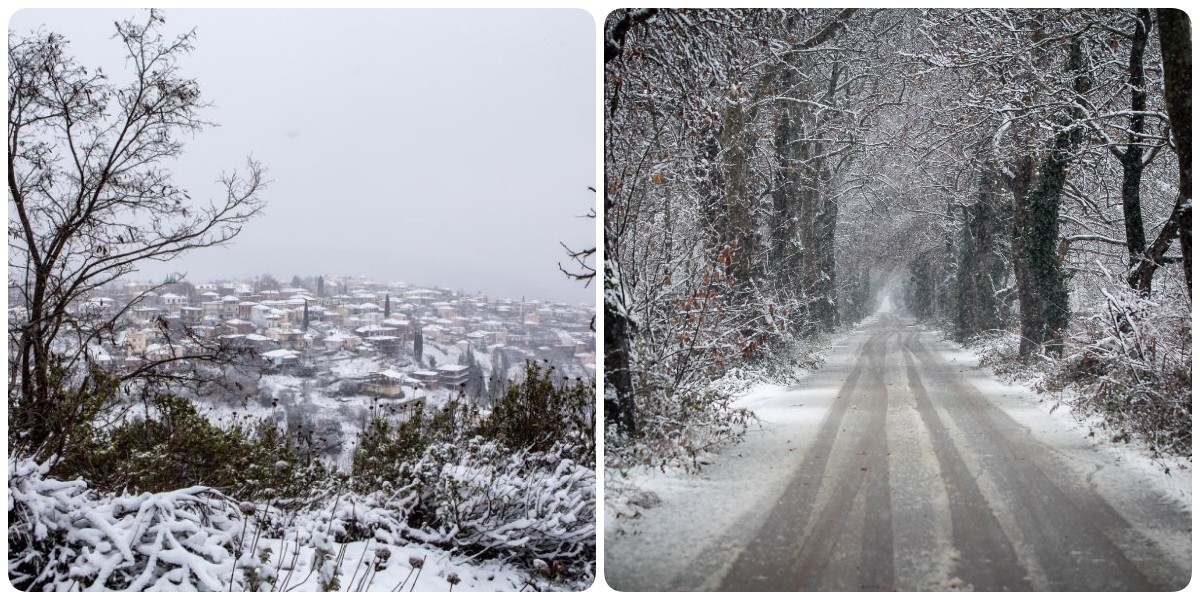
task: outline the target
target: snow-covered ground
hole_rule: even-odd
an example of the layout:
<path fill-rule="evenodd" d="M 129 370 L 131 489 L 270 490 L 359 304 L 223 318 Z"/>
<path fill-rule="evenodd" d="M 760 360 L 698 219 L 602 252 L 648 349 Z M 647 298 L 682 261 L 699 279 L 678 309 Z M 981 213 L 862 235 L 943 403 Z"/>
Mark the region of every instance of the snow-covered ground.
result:
<path fill-rule="evenodd" d="M 155 494 L 97 495 L 81 481 L 61 481 L 45 477 L 48 467 L 25 459 L 9 464 L 10 543 L 25 550 L 9 557 L 9 575 L 12 584 L 26 588 L 34 577 L 46 591 L 215 591 L 256 589 L 260 591 L 421 591 L 505 591 L 559 589 L 563 584 L 549 581 L 545 563 L 527 565 L 520 561 L 481 560 L 428 545 L 399 541 L 384 527 L 371 539 L 338 543 L 334 534 L 356 523 L 378 522 L 380 510 L 353 503 L 350 496 L 331 510 L 293 514 L 284 525 L 281 539 L 277 523 L 260 528 L 267 509 L 251 502 L 236 503 L 209 488 L 197 487 Z M 47 542 L 58 544 L 53 553 L 42 552 Z"/>
<path fill-rule="evenodd" d="M 698 473 L 643 467 L 620 473 L 610 469 L 605 471 L 604 575 L 608 585 L 618 590 L 709 589 L 736 552 L 760 529 L 767 514 L 804 458 L 809 445 L 838 390 L 840 378 L 848 371 L 861 342 L 846 336 L 835 340 L 824 366 L 816 373 L 799 375 L 801 382 L 790 386 L 760 384 L 747 391 L 735 404 L 753 410 L 761 421 L 761 428 L 749 431 L 744 441 L 711 458 L 713 462 Z M 697 562 L 712 566 L 712 581 L 672 581 L 686 575 Z"/>
<path fill-rule="evenodd" d="M 530 575 L 510 565 L 494 561 L 474 562 L 438 549 L 414 545 L 402 546 L 377 542 L 358 541 L 337 546 L 342 558 L 340 565 L 340 591 L 390 592 L 394 591 L 443 592 L 451 590 L 448 578 L 455 577 L 459 580 L 453 587 L 453 591 L 495 592 L 520 590 L 530 584 Z M 313 567 L 314 551 L 312 547 L 301 547 L 275 539 L 264 539 L 259 542 L 259 549 L 271 549 L 272 563 L 278 581 L 274 591 L 321 592 L 321 581 Z M 376 572 L 381 549 L 387 549 L 387 559 Z M 414 559 L 422 565 L 419 571 L 411 563 Z"/>
<path fill-rule="evenodd" d="M 750 540 L 757 535 L 788 484 L 801 465 L 867 336 L 863 333 L 890 309 L 890 305 L 835 342 L 823 367 L 796 386 L 758 385 L 738 399 L 738 405 L 752 409 L 762 420 L 762 429 L 750 432 L 743 443 L 725 450 L 699 473 L 639 468 L 624 471 L 606 470 L 604 572 L 608 584 L 618 590 L 714 590 Z M 959 366 L 960 378 L 986 395 L 990 403 L 1016 421 L 1072 471 L 1084 474 L 1088 485 L 1132 525 L 1153 535 L 1160 552 L 1179 566 L 1191 564 L 1191 532 L 1179 530 L 1177 519 L 1162 516 L 1191 512 L 1191 465 L 1170 464 L 1170 474 L 1136 447 L 1114 445 L 1100 436 L 1089 436 L 1089 428 L 1075 419 L 1066 408 L 1055 409 L 1056 402 L 1022 385 L 1002 383 L 980 366 L 975 354 L 944 340 L 928 343 L 932 336 L 922 338 L 948 362 Z M 953 581 L 946 581 L 948 590 L 956 587 Z"/>

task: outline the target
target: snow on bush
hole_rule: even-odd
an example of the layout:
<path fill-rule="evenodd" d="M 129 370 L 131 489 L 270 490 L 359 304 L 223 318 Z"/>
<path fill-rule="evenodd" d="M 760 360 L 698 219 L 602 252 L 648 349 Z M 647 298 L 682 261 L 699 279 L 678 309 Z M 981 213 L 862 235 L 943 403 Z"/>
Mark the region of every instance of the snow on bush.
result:
<path fill-rule="evenodd" d="M 80 480 L 62 481 L 46 477 L 50 466 L 15 457 L 9 471 L 9 579 L 16 589 L 45 591 L 152 590 L 215 591 L 446 590 L 449 572 L 458 573 L 463 589 L 583 589 L 592 582 L 595 546 L 595 471 L 551 452 L 510 452 L 495 443 L 476 438 L 463 445 L 432 444 L 411 471 L 415 479 L 386 493 L 336 492 L 310 508 L 287 509 L 281 498 L 258 503 L 237 501 L 212 488 L 200 487 L 134 496 L 97 493 Z M 443 569 L 418 584 L 426 555 Z M 390 558 L 407 553 L 409 565 Z M 483 555 L 496 561 L 475 563 Z"/>
<path fill-rule="evenodd" d="M 50 467 L 25 459 L 13 459 L 9 473 L 9 580 L 17 589 L 52 591 L 93 591 L 109 589 L 215 591 L 225 589 L 228 576 L 221 573 L 230 569 L 241 519 L 235 502 L 211 488 L 197 487 L 163 493 L 121 497 L 95 494 L 80 480 L 65 482 L 44 478 Z"/>
<path fill-rule="evenodd" d="M 690 471 L 698 471 L 705 455 L 718 448 L 740 442 L 755 418 L 750 410 L 733 406 L 733 396 L 714 389 L 679 391 L 673 397 L 659 391 L 643 393 L 639 407 L 638 438 L 622 441 L 620 446 L 612 445 L 606 453 L 606 461 L 609 467 L 622 468 L 639 465 L 653 466 L 660 469 L 679 468 Z M 621 439 L 611 426 L 607 434 L 609 440 Z"/>
<path fill-rule="evenodd" d="M 594 469 L 563 456 L 568 453 L 560 445 L 543 452 L 510 449 L 498 442 L 478 436 L 454 442 L 432 442 L 417 459 L 390 466 L 396 484 L 386 492 L 344 495 L 334 513 L 335 531 L 349 539 L 373 538 L 389 542 L 408 540 L 449 548 L 457 548 L 472 555 L 503 559 L 529 567 L 540 561 L 550 564 L 567 580 L 584 582 L 591 581 L 596 541 L 596 479 Z"/>
<path fill-rule="evenodd" d="M 590 563 L 595 547 L 595 471 L 554 452 L 508 451 L 499 444 L 476 437 L 464 447 L 454 444 L 441 444 L 431 447 L 430 452 L 443 467 L 429 498 L 436 507 L 437 520 L 444 535 L 452 535 L 458 545 L 520 557 L 531 563 L 535 560 L 563 562 L 583 560 Z"/>
<path fill-rule="evenodd" d="M 966 345 L 980 357 L 980 365 L 988 367 L 1003 380 L 1012 381 L 1020 381 L 1036 388 L 1040 386 L 1046 370 L 1050 365 L 1050 358 L 1040 354 L 1022 357 L 1019 352 L 1021 337 L 1016 330 L 999 329 L 988 331 L 968 340 Z"/>
<path fill-rule="evenodd" d="M 1076 411 L 1088 416 L 1096 416 L 1118 441 L 1139 440 L 1147 444 L 1155 456 L 1169 455 L 1191 457 L 1191 370 L 1192 358 L 1190 305 L 1184 289 L 1166 289 L 1146 298 L 1125 286 L 1116 284 L 1103 290 L 1103 300 L 1091 308 L 1082 327 L 1068 339 L 1068 354 L 1052 373 L 1046 384 L 1057 389 L 1074 388 L 1076 392 L 1068 400 Z"/>
<path fill-rule="evenodd" d="M 630 440 L 620 439 L 614 428 L 607 430 L 606 463 L 609 468 L 621 469 L 641 465 L 662 469 L 675 468 L 696 472 L 705 462 L 705 456 L 716 449 L 740 442 L 748 430 L 758 422 L 753 412 L 736 404 L 736 398 L 754 385 L 765 383 L 785 384 L 796 382 L 806 370 L 815 369 L 820 363 L 820 354 L 828 341 L 824 339 L 783 338 L 766 343 L 755 357 L 732 364 L 715 379 L 674 380 L 667 382 L 651 373 L 639 373 L 637 383 L 639 397 L 638 414 L 638 437 Z M 605 393 L 616 393 L 607 388 Z"/>

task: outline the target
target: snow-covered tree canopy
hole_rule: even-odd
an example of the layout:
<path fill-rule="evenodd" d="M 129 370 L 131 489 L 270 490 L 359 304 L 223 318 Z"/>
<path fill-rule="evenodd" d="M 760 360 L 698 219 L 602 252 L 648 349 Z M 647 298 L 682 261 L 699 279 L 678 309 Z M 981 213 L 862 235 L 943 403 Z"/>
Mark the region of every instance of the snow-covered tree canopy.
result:
<path fill-rule="evenodd" d="M 1147 293 L 1156 268 L 1179 258 L 1190 259 L 1190 160 L 1175 152 L 1191 141 L 1178 139 L 1165 86 L 1175 51 L 1160 43 L 1175 13 L 1142 9 L 791 9 L 615 11 L 606 22 L 605 139 L 606 324 L 620 339 L 606 339 L 609 409 L 622 416 L 639 412 L 643 423 L 680 418 L 678 408 L 732 368 L 764 359 L 788 344 L 870 314 L 884 289 L 916 315 L 952 322 L 961 337 L 1004 327 L 1020 328 L 1023 354 L 1059 353 L 1075 307 L 1100 299 L 1106 271 L 1124 273 L 1131 285 Z M 1181 274 L 1169 269 L 1165 281 L 1176 282 Z M 614 419 L 627 436 L 635 428 Z"/>

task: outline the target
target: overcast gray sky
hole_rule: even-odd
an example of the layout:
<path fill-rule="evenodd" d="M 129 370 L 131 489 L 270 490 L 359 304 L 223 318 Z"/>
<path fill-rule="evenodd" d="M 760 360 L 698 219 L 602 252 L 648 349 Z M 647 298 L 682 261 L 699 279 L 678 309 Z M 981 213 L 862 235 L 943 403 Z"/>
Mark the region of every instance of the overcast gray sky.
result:
<path fill-rule="evenodd" d="M 581 10 L 195 10 L 164 10 L 168 34 L 197 28 L 196 50 L 180 64 L 182 73 L 198 80 L 203 97 L 214 104 L 203 116 L 221 125 L 195 136 L 176 169 L 177 181 L 202 199 L 219 193 L 217 176 L 242 166 L 249 155 L 265 164 L 272 184 L 265 194 L 266 210 L 229 247 L 201 250 L 164 266 L 152 265 L 142 272 L 157 278 L 170 271 L 186 271 L 192 281 L 270 273 L 285 281 L 295 275 L 348 274 L 489 293 L 592 304 L 596 289 L 565 279 L 556 266 L 568 259 L 558 242 L 579 248 L 595 246 L 595 221 L 582 218 L 597 201 L 588 187 L 596 185 L 595 22 Z M 40 27 L 64 34 L 81 65 L 102 67 L 118 82 L 124 60 L 112 21 L 142 15 L 136 10 L 28 10 L 14 13 L 8 30 L 19 35 Z"/>

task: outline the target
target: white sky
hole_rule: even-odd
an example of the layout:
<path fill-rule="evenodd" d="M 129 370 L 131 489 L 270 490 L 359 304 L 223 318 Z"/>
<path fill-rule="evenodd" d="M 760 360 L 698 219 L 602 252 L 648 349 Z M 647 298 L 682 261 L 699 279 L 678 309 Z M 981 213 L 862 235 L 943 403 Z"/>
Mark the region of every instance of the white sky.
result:
<path fill-rule="evenodd" d="M 197 28 L 196 51 L 181 63 L 182 74 L 197 79 L 204 99 L 216 104 L 202 115 L 220 125 L 193 138 L 176 168 L 177 181 L 201 199 L 220 193 L 215 181 L 221 173 L 242 167 L 248 155 L 262 162 L 272 183 L 265 194 L 266 214 L 249 224 L 229 247 L 201 250 L 166 265 L 151 265 L 142 272 L 153 277 L 184 270 L 192 281 L 270 273 L 285 282 L 294 275 L 345 274 L 484 292 L 494 296 L 536 298 L 593 304 L 596 290 L 565 278 L 556 265 L 569 261 L 558 242 L 577 248 L 595 246 L 595 221 L 578 217 L 596 205 L 596 195 L 586 188 L 596 185 L 596 23 L 582 10 L 233 10 L 165 9 L 167 34 Z M 12 15 L 8 31 L 21 35 L 39 27 L 66 35 L 73 55 L 86 67 L 102 66 L 118 82 L 124 55 L 112 36 L 114 20 L 143 15 L 137 10 L 25 9 Z"/>

